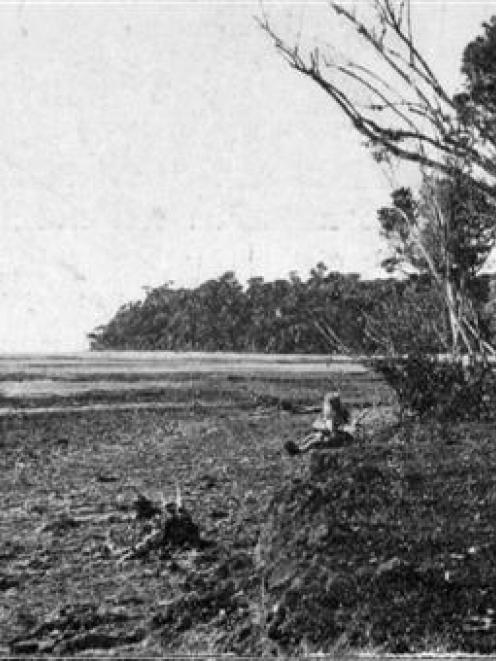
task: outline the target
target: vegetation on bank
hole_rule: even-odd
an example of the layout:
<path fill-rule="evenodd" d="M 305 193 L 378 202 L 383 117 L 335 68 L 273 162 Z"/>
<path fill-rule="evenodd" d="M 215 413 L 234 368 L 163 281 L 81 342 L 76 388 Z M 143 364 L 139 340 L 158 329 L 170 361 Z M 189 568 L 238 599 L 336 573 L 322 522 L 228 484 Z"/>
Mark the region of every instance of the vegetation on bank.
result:
<path fill-rule="evenodd" d="M 439 293 L 425 274 L 414 274 L 402 279 L 394 278 L 362 280 L 358 274 L 345 274 L 329 270 L 320 262 L 305 279 L 293 272 L 288 278 L 267 281 L 260 277 L 251 278 L 244 288 L 232 272 L 228 272 L 215 279 L 211 279 L 194 288 L 173 288 L 169 283 L 149 290 L 142 301 L 135 301 L 122 306 L 110 321 L 89 334 L 91 349 L 233 351 L 279 353 L 326 353 L 347 350 L 370 353 L 388 351 L 391 347 L 404 352 L 413 346 L 429 352 L 446 351 L 449 319 L 440 312 L 442 305 Z M 477 278 L 477 298 L 483 326 L 491 333 L 489 301 L 493 282 L 490 275 Z"/>
<path fill-rule="evenodd" d="M 338 455 L 316 454 L 302 470 L 299 479 L 288 480 L 273 499 L 264 540 L 265 555 L 264 574 L 267 587 L 268 635 L 285 652 L 328 652 L 359 648 L 383 652 L 494 652 L 496 643 L 494 558 L 496 550 L 492 525 L 495 501 L 493 425 L 440 425 L 433 422 L 409 425 L 378 435 Z"/>
<path fill-rule="evenodd" d="M 356 52 L 340 66 L 317 45 L 306 52 L 279 33 L 265 14 L 260 20 L 261 26 L 296 71 L 315 82 L 347 116 L 379 162 L 391 165 L 398 159 L 420 164 L 421 184 L 416 192 L 402 186 L 392 192 L 390 202 L 378 210 L 375 222 L 389 249 L 382 265 L 391 278 L 366 281 L 356 275 L 330 271 L 319 262 L 305 280 L 294 272 L 287 278 L 267 282 L 261 277 L 253 277 L 244 288 L 231 271 L 191 289 L 171 287 L 169 283 L 148 291 L 144 300 L 123 305 L 112 319 L 89 334 L 91 349 L 145 349 L 314 353 L 346 350 L 385 354 L 448 352 L 455 356 L 462 354 L 493 356 L 490 301 L 491 277 L 481 275 L 496 244 L 495 93 L 496 16 L 483 26 L 483 34 L 467 44 L 460 64 L 464 90 L 450 97 L 415 44 L 410 22 L 410 2 L 372 1 L 372 14 L 361 16 L 338 3 L 331 3 L 331 11 L 363 40 L 364 52 L 371 47 L 380 64 L 391 76 L 390 84 L 367 63 L 355 61 Z M 363 92 L 370 96 L 370 104 L 363 104 Z M 355 83 L 361 93 L 357 101 Z"/>

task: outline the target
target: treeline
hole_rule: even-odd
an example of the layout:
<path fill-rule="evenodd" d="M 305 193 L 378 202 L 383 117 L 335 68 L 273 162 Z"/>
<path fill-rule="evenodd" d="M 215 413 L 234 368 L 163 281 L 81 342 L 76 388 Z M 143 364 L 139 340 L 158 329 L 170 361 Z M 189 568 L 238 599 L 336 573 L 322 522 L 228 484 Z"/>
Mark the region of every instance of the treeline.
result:
<path fill-rule="evenodd" d="M 344 274 L 329 270 L 320 262 L 304 280 L 295 272 L 289 278 L 266 281 L 261 277 L 252 277 L 244 288 L 232 272 L 227 272 L 218 278 L 209 280 L 194 288 L 174 288 L 167 284 L 148 290 L 145 299 L 123 305 L 108 323 L 97 328 L 89 336 L 91 349 L 217 351 L 284 353 L 324 353 L 348 350 L 358 352 L 381 352 L 392 349 L 399 351 L 411 350 L 412 346 L 428 351 L 442 351 L 446 349 L 447 328 L 438 296 L 426 278 L 415 276 L 403 280 L 389 279 L 362 280 L 358 274 Z M 489 291 L 490 278 L 482 278 L 479 296 L 483 319 Z"/>

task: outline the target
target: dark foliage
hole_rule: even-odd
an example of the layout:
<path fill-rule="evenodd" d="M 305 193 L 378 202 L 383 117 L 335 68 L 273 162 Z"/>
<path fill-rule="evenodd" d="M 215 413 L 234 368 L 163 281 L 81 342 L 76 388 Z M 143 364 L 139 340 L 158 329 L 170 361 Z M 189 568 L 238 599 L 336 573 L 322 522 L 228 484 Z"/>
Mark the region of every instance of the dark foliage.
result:
<path fill-rule="evenodd" d="M 465 90 L 456 96 L 454 100 L 458 107 L 460 117 L 465 124 L 475 126 L 487 140 L 494 141 L 496 135 L 494 121 L 496 110 L 496 16 L 492 16 L 489 22 L 482 24 L 483 32 L 467 45 L 463 54 L 461 71 L 465 78 Z"/>
<path fill-rule="evenodd" d="M 481 362 L 472 362 L 466 365 L 460 360 L 441 360 L 434 356 L 417 353 L 403 358 L 381 358 L 373 361 L 373 367 L 395 391 L 402 408 L 422 416 L 435 414 L 437 418 L 453 420 L 476 419 L 487 419 L 493 416 L 493 405 L 496 395 L 496 378 L 493 367 Z"/>
<path fill-rule="evenodd" d="M 261 277 L 251 278 L 244 289 L 231 271 L 192 289 L 174 289 L 168 284 L 150 290 L 143 301 L 134 302 L 121 307 L 112 319 L 89 335 L 92 350 L 107 349 L 229 351 L 280 353 L 318 353 L 341 352 L 345 349 L 360 353 L 383 352 L 393 346 L 398 351 L 407 351 L 414 341 L 425 351 L 442 351 L 446 349 L 439 296 L 426 279 L 414 275 L 405 280 L 390 279 L 363 280 L 357 275 L 328 271 L 324 264 L 317 264 L 305 281 L 293 272 L 289 278 L 267 282 Z M 481 287 L 480 292 L 483 301 L 487 288 Z"/>
<path fill-rule="evenodd" d="M 416 196 L 407 187 L 394 190 L 391 196 L 391 205 L 378 209 L 378 218 L 382 235 L 388 241 L 391 255 L 381 264 L 389 273 L 404 267 L 422 273 L 429 272 L 429 266 L 419 246 L 419 238 L 429 254 L 436 272 L 455 284 L 457 291 L 472 285 L 494 246 L 496 233 L 494 222 L 494 203 L 474 186 L 469 177 L 460 174 L 451 178 L 427 179 Z"/>

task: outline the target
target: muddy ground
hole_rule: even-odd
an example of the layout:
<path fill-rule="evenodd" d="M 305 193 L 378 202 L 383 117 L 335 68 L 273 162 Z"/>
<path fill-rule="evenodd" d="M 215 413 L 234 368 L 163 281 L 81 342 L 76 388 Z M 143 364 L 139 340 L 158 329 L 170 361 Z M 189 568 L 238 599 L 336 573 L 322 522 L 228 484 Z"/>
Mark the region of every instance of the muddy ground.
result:
<path fill-rule="evenodd" d="M 315 414 L 299 415 L 285 411 L 287 402 L 318 406 L 323 389 L 339 385 L 355 405 L 385 395 L 372 380 L 350 376 L 337 384 L 321 379 L 274 379 L 202 376 L 192 380 L 187 388 L 147 393 L 148 409 L 111 410 L 111 404 L 120 400 L 116 391 L 109 401 L 98 392 L 81 394 L 80 398 L 9 402 L 9 406 L 48 407 L 65 403 L 90 405 L 90 411 L 5 415 L 0 420 L 1 469 L 0 626 L 1 653 L 26 653 L 68 654 L 100 651 L 149 655 L 170 650 L 203 651 L 208 647 L 229 648 L 230 627 L 226 618 L 235 618 L 234 628 L 248 626 L 258 616 L 248 594 L 235 596 L 238 585 L 227 585 L 228 596 L 214 597 L 213 605 L 183 603 L 171 615 L 171 603 L 185 595 L 194 600 L 198 590 L 195 580 L 229 583 L 231 572 L 239 583 L 253 573 L 253 550 L 257 542 L 265 507 L 295 463 L 281 451 L 284 441 L 304 435 Z M 179 487 L 183 501 L 209 545 L 204 549 L 184 549 L 118 564 L 107 548 L 108 534 L 116 547 L 126 547 L 143 534 L 143 525 L 133 519 L 134 486 L 155 500 L 175 498 Z M 172 399 L 183 407 L 153 409 L 153 397 L 162 404 Z M 109 403 L 110 410 L 91 410 L 91 403 Z M 216 570 L 226 575 L 216 580 Z M 238 569 L 228 567 L 232 560 Z"/>
<path fill-rule="evenodd" d="M 430 423 L 409 423 L 398 429 L 390 415 L 391 394 L 379 381 L 358 374 L 334 379 L 196 377 L 187 388 L 160 394 L 161 408 L 155 409 L 151 391 L 145 408 L 112 409 L 116 395 L 110 401 L 97 393 L 69 403 L 86 405 L 85 411 L 35 411 L 41 401 L 29 402 L 25 412 L 0 417 L 1 502 L 0 525 L 0 654 L 153 656 L 174 653 L 294 654 L 354 649 L 381 652 L 496 651 L 496 545 L 493 540 L 496 515 L 496 428 L 494 424 L 437 425 Z M 355 445 L 335 456 L 316 453 L 297 459 L 285 455 L 283 442 L 300 438 L 316 416 L 303 407 L 318 406 L 323 390 L 339 387 L 356 412 L 367 405 L 366 428 Z M 163 550 L 120 562 L 114 549 L 127 549 L 148 533 L 150 522 L 135 519 L 136 488 L 158 503 L 180 499 L 199 529 L 202 542 Z M 48 407 L 65 403 L 58 399 L 42 402 Z M 92 403 L 103 404 L 107 409 L 91 410 Z M 168 397 L 174 398 L 175 407 L 167 408 Z"/>

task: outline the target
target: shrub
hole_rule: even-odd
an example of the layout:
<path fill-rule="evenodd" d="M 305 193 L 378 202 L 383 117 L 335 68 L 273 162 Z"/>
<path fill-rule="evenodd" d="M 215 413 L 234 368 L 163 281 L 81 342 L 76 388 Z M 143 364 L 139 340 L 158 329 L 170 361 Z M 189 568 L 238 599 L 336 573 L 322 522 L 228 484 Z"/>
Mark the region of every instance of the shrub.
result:
<path fill-rule="evenodd" d="M 486 419 L 492 416 L 493 403 L 496 393 L 496 376 L 492 367 L 485 362 L 474 360 L 466 363 L 458 359 L 448 359 L 430 355 L 411 354 L 406 357 L 390 357 L 374 359 L 373 368 L 380 373 L 391 388 L 395 391 L 401 408 L 421 416 L 434 415 L 442 419 Z"/>

